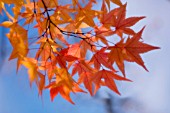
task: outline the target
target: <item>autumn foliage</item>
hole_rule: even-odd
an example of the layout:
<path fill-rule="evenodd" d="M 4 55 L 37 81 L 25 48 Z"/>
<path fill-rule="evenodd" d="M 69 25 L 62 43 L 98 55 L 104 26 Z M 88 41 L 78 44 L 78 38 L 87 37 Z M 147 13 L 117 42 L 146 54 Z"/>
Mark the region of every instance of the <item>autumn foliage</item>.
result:
<path fill-rule="evenodd" d="M 5 21 L 0 25 L 9 28 L 9 33 L 5 36 L 7 36 L 13 48 L 9 60 L 13 59 L 17 59 L 17 71 L 23 64 L 28 70 L 29 79 L 31 84 L 35 82 L 38 88 L 40 96 L 44 90 L 49 88 L 52 101 L 59 94 L 64 98 L 70 102 L 73 103 L 70 97 L 70 93 L 84 92 L 88 91 L 93 96 L 102 85 L 109 88 L 118 94 L 120 94 L 116 85 L 115 81 L 132 81 L 126 77 L 124 62 L 134 62 L 143 67 L 147 71 L 143 61 L 140 55 L 149 51 L 160 48 L 144 43 L 142 38 L 142 34 L 145 27 L 141 28 L 141 30 L 136 32 L 131 27 L 144 18 L 144 16 L 138 17 L 126 17 L 126 9 L 127 3 L 123 4 L 120 0 L 102 0 L 98 3 L 97 0 L 70 0 L 63 2 L 65 0 L 0 0 L 0 11 L 2 16 L 5 15 L 8 17 L 8 21 Z M 6 7 L 13 4 L 12 13 L 8 13 Z M 99 6 L 95 10 L 94 6 Z M 84 86 L 84 88 L 79 86 Z"/>

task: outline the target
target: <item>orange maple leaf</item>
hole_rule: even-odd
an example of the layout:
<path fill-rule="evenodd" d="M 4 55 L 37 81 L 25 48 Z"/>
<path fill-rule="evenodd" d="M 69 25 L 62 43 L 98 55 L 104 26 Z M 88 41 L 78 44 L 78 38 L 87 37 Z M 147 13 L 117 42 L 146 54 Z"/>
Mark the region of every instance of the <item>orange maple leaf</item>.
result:
<path fill-rule="evenodd" d="M 104 69 L 103 69 L 99 71 L 95 73 L 95 74 L 92 79 L 92 80 L 95 84 L 95 91 L 93 92 L 97 93 L 96 92 L 100 87 L 101 86 L 106 86 L 118 94 L 120 94 L 120 93 L 117 88 L 115 81 L 115 80 L 124 81 L 132 81 L 124 77 L 122 77 L 116 74 L 115 72 L 106 70 Z"/>
<path fill-rule="evenodd" d="M 78 82 L 80 85 L 83 81 L 85 88 L 91 93 L 89 94 L 93 95 L 92 86 L 92 82 L 91 77 L 92 79 L 92 73 L 88 72 L 82 72 L 80 75 L 79 80 L 78 78 Z"/>
<path fill-rule="evenodd" d="M 58 94 L 59 92 L 63 98 L 67 100 L 71 103 L 74 104 L 74 103 L 71 99 L 70 97 L 71 89 L 64 85 L 59 85 L 58 87 L 55 83 L 53 84 L 57 86 L 54 87 L 54 85 L 51 89 L 50 87 L 50 95 L 52 102 L 54 99 Z"/>
<path fill-rule="evenodd" d="M 124 39 L 123 39 L 114 46 L 108 48 L 111 50 L 109 54 L 108 53 L 109 60 L 107 61 L 111 62 L 109 61 L 113 62 L 117 62 L 116 63 L 123 74 L 125 75 L 124 68 L 124 60 L 126 60 L 130 62 L 135 62 L 141 66 L 146 70 L 148 71 L 144 64 L 144 63 L 140 55 L 140 54 L 145 53 L 152 50 L 157 49 L 159 49 L 159 47 L 152 46 L 148 44 L 144 43 L 140 41 L 142 33 L 144 29 L 144 28 L 141 30 L 135 35 L 131 38 L 128 38 L 126 42 L 124 44 Z"/>
<path fill-rule="evenodd" d="M 144 17 L 135 17 L 125 18 L 126 16 L 126 5 L 128 4 L 125 4 L 121 6 L 117 12 L 115 21 L 114 21 L 113 25 L 116 29 L 116 33 L 121 37 L 122 37 L 123 33 L 130 35 L 134 35 L 135 33 L 130 27 L 134 25 L 139 21 L 144 18 L 146 17 L 142 16 Z"/>
<path fill-rule="evenodd" d="M 59 93 L 60 93 L 62 97 L 69 101 L 69 102 L 73 104 L 75 103 L 71 100 L 70 95 L 71 92 L 85 92 L 80 88 L 79 87 L 72 78 L 66 69 L 62 68 L 57 68 L 55 69 L 56 73 L 56 80 L 55 82 L 51 82 L 48 86 L 45 87 L 50 89 L 50 94 L 52 102 L 54 99 L 58 94 Z"/>
<path fill-rule="evenodd" d="M 108 61 L 107 57 L 108 59 L 107 55 L 108 57 L 108 53 L 105 52 L 106 48 L 102 48 L 102 49 L 96 52 L 91 59 L 91 60 L 89 61 L 94 63 L 94 67 L 98 70 L 101 69 L 99 68 L 103 66 L 102 65 L 114 71 L 112 64 L 109 62 Z"/>
<path fill-rule="evenodd" d="M 74 66 L 72 72 L 72 76 L 76 74 L 77 72 L 79 76 L 78 82 L 79 84 L 84 83 L 85 88 L 89 91 L 91 95 L 93 95 L 92 90 L 92 83 L 91 78 L 95 71 L 96 70 L 92 70 L 94 69 L 87 64 L 87 63 L 82 60 L 79 60 L 79 62 L 74 64 Z"/>

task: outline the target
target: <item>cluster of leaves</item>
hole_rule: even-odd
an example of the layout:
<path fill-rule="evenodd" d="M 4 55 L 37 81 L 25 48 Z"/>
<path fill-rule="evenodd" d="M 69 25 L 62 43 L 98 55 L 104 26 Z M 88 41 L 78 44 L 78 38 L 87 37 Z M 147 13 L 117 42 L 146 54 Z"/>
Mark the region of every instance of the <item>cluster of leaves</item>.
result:
<path fill-rule="evenodd" d="M 132 81 L 125 77 L 124 61 L 135 62 L 147 70 L 141 57 L 140 54 L 159 48 L 145 43 L 141 40 L 141 38 L 144 27 L 139 32 L 135 32 L 131 27 L 145 17 L 126 17 L 126 4 L 122 4 L 121 0 L 102 0 L 101 8 L 97 10 L 93 9 L 95 5 L 101 5 L 95 0 L 72 0 L 63 3 L 59 0 L 0 0 L 0 10 L 2 14 L 6 14 L 10 20 L 2 23 L 0 25 L 11 29 L 7 35 L 13 48 L 13 50 L 9 59 L 17 59 L 17 71 L 22 64 L 28 69 L 28 72 L 30 83 L 35 82 L 39 90 L 39 94 L 42 95 L 42 91 L 47 88 L 50 89 L 50 94 L 52 101 L 59 93 L 64 98 L 70 102 L 73 103 L 70 97 L 70 93 L 82 92 L 86 92 L 85 89 L 92 95 L 94 95 L 101 86 L 106 86 L 118 94 L 120 94 L 117 88 L 115 81 Z M 6 9 L 4 4 L 13 4 L 13 9 L 12 7 L 13 14 L 10 14 Z M 31 38 L 30 33 L 34 31 L 37 35 Z M 115 42 L 115 37 L 119 38 L 119 42 Z M 83 83 L 85 90 L 79 87 Z M 111 8 L 111 4 L 114 4 L 115 8 Z M 114 66 L 117 66 L 119 70 L 115 70 Z M 118 74 L 118 71 L 122 73 L 122 75 Z M 34 54 L 34 58 L 30 56 Z"/>

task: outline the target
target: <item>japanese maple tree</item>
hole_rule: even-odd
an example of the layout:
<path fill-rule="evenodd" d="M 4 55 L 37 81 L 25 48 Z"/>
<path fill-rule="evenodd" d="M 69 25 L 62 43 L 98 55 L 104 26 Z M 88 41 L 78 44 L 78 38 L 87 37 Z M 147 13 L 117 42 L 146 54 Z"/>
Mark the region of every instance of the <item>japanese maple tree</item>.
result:
<path fill-rule="evenodd" d="M 74 104 L 74 103 L 70 97 L 70 93 L 84 92 L 88 92 L 93 96 L 101 86 L 107 87 L 114 91 L 115 93 L 120 94 L 115 82 L 116 81 L 132 81 L 126 77 L 124 62 L 135 62 L 147 71 L 147 69 L 140 55 L 149 51 L 160 48 L 144 43 L 142 38 L 142 34 L 145 27 L 144 27 L 139 31 L 134 31 L 131 27 L 144 18 L 144 16 L 138 17 L 126 17 L 126 9 L 127 3 L 123 4 L 120 0 L 101 0 L 101 4 L 96 1 L 98 0 L 65 0 L 65 2 L 62 0 L 0 0 L 0 8 L 1 16 L 5 15 L 8 17 L 8 21 L 4 21 L 0 25 L 9 28 L 9 33 L 6 34 L 13 48 L 9 60 L 13 59 L 17 59 L 17 71 L 21 65 L 25 66 L 28 70 L 29 81 L 31 85 L 34 81 L 38 88 L 40 96 L 44 90 L 49 88 L 52 101 L 59 94 L 65 99 Z M 12 14 L 7 11 L 7 6 L 12 6 Z M 95 6 L 101 7 L 98 10 L 93 7 Z M 34 32 L 33 37 L 30 33 Z M 80 87 L 83 83 L 84 88 Z M 119 38 L 119 42 L 115 40 Z M 118 68 L 114 69 L 116 65 Z"/>

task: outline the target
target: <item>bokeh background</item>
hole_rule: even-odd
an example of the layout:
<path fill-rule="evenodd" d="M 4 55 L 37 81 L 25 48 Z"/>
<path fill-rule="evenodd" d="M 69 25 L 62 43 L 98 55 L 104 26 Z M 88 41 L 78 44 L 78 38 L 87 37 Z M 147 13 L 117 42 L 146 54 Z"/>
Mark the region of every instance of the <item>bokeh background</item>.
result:
<path fill-rule="evenodd" d="M 146 28 L 143 34 L 143 38 L 145 42 L 156 46 L 160 46 L 162 48 L 160 50 L 152 51 L 143 55 L 142 56 L 149 71 L 150 72 L 145 72 L 145 70 L 135 64 L 131 63 L 126 64 L 126 71 L 129 78 L 134 81 L 131 83 L 127 82 L 119 82 L 118 86 L 122 96 L 119 96 L 107 89 L 103 88 L 93 97 L 87 94 L 80 94 L 72 95 L 73 100 L 77 105 L 73 105 L 63 99 L 58 95 L 54 102 L 50 101 L 49 91 L 44 91 L 43 97 L 38 97 L 38 92 L 34 85 L 30 88 L 27 74 L 25 69 L 23 68 L 16 74 L 16 69 L 15 60 L 11 61 L 8 61 L 8 58 L 12 49 L 8 41 L 5 37 L 4 33 L 8 32 L 1 27 L 0 28 L 0 113 L 88 113 L 153 113 L 170 113 L 170 60 L 169 61 L 170 55 L 170 4 L 170 0 L 122 0 L 124 4 L 127 1 L 127 16 L 146 16 L 146 18 L 137 24 L 134 28 L 138 31 L 146 24 Z M 0 21 L 6 20 L 6 18 L 0 15 Z"/>

